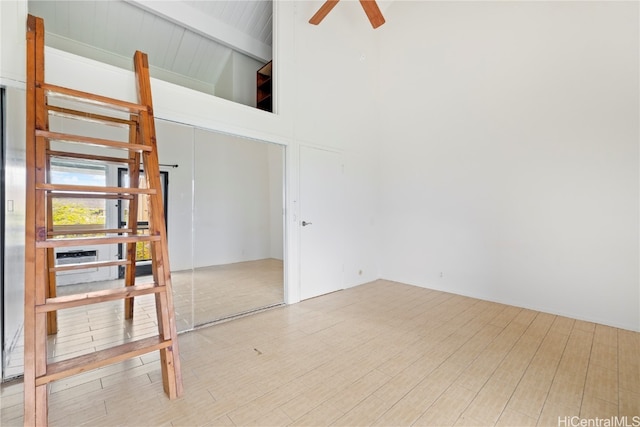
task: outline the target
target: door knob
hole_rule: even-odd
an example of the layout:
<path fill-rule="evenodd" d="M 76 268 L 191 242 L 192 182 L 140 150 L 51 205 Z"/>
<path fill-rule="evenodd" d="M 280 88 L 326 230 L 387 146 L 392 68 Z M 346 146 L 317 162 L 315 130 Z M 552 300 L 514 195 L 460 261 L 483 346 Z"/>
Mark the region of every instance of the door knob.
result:
<path fill-rule="evenodd" d="M 312 223 L 310 222 L 302 221 L 302 226 L 312 225 Z"/>

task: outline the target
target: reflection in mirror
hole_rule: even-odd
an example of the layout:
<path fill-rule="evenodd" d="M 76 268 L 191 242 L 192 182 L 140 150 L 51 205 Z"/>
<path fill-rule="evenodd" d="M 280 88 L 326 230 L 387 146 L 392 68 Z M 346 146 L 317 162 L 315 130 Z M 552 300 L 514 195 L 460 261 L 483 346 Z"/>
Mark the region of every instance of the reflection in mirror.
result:
<path fill-rule="evenodd" d="M 283 262 L 283 210 L 284 150 L 282 146 L 197 129 L 194 138 L 195 169 L 194 174 L 194 272 L 193 276 L 194 296 L 194 324 L 199 325 L 281 303 L 284 299 Z"/>
<path fill-rule="evenodd" d="M 24 320 L 24 293 L 25 197 L 26 174 L 25 169 L 25 117 L 21 113 L 26 110 L 26 99 L 24 90 L 8 87 L 0 89 L 0 115 L 1 119 L 0 156 L 2 162 L 0 182 L 0 198 L 2 198 L 0 213 L 2 229 L 0 238 L 1 252 L 3 258 L 0 262 L 2 273 L 0 280 L 2 296 L 2 319 L 0 323 L 2 327 L 2 379 L 11 378 L 20 375 L 23 370 L 23 340 L 22 333 Z"/>
<path fill-rule="evenodd" d="M 161 172 L 167 174 L 165 201 L 166 211 L 167 235 L 174 299 L 174 305 L 177 328 L 179 332 L 193 329 L 193 315 L 192 278 L 193 258 L 192 254 L 193 240 L 193 225 L 192 221 L 193 209 L 193 127 L 187 125 L 156 119 L 156 125 L 158 152 Z"/>
<path fill-rule="evenodd" d="M 284 147 L 197 129 L 192 126 L 156 119 L 158 151 L 165 200 L 169 253 L 177 331 L 186 331 L 202 324 L 282 303 L 284 299 L 283 263 Z M 2 360 L 4 378 L 20 375 L 23 369 L 22 349 L 24 276 L 24 208 L 25 202 L 24 117 L 15 113 L 24 111 L 24 91 L 5 91 L 6 118 L 5 135 L 5 206 L 11 200 L 11 209 L 5 209 L 3 290 L 4 338 Z M 49 337 L 48 350 L 63 359 L 157 334 L 154 295 L 135 297 L 134 319 L 125 319 L 123 301 L 112 301 L 58 311 L 58 333 Z M 51 166 L 52 179 L 59 183 L 68 180 L 82 184 L 117 186 L 119 180 L 126 180 L 126 173 L 119 164 L 97 164 L 82 160 L 54 159 Z M 57 296 L 125 286 L 117 265 L 56 273 Z M 98 205 L 92 200 L 67 200 L 61 197 L 55 204 L 55 221 L 63 228 L 67 214 L 87 214 L 87 221 L 109 228 L 117 228 L 128 206 L 111 199 Z M 100 261 L 116 260 L 124 255 L 118 245 L 85 245 L 56 249 L 55 264 L 78 262 L 78 256 Z M 51 130 L 117 140 L 128 137 L 119 128 L 103 129 L 97 134 L 90 123 L 59 117 L 50 117 Z M 145 265 L 144 247 L 141 251 L 136 270 L 143 275 L 136 280 L 138 284 L 154 281 Z M 143 228 L 146 219 L 142 216 L 137 219 Z M 88 145 L 86 154 L 92 154 L 93 148 Z"/>

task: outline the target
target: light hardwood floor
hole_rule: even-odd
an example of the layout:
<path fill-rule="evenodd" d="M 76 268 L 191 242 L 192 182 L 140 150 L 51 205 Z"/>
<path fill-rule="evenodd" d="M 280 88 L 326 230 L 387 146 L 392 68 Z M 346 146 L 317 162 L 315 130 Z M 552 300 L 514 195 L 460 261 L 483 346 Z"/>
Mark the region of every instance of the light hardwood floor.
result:
<path fill-rule="evenodd" d="M 174 303 L 178 332 L 186 331 L 202 325 L 284 303 L 283 261 L 274 259 L 263 259 L 216 266 L 205 267 L 192 270 L 172 272 Z M 141 338 L 154 335 L 156 331 L 155 310 L 152 299 L 136 299 L 134 306 L 140 301 L 142 305 L 136 308 L 135 321 L 131 323 L 123 322 L 124 312 L 123 304 L 115 303 L 76 308 L 59 312 L 60 332 L 49 340 L 49 353 L 51 358 L 62 352 L 64 358 L 91 352 L 103 347 L 121 344 L 134 337 Z M 110 280 L 62 286 L 58 287 L 58 296 L 120 287 L 124 286 L 124 280 Z M 5 377 L 12 377 L 23 374 L 23 339 L 21 335 L 5 361 Z M 152 282 L 152 276 L 137 277 L 136 284 Z M 121 325 L 120 331 L 113 325 Z"/>
<path fill-rule="evenodd" d="M 50 390 L 49 415 L 50 425 L 134 426 L 251 425 L 508 425 L 572 425 L 570 416 L 588 420 L 627 416 L 630 424 L 640 413 L 640 333 L 381 280 L 375 282 L 186 333 L 179 337 L 185 390 L 184 397 L 170 402 L 163 393 L 157 354 L 151 354 L 53 383 Z M 66 357 L 74 352 L 74 344 L 63 331 L 75 327 L 85 329 L 97 347 L 152 332 L 154 324 L 143 315 L 154 307 L 140 298 L 134 323 L 104 318 L 104 328 L 92 330 L 82 318 L 67 318 L 54 342 L 52 357 Z M 2 385 L 2 426 L 22 424 L 22 384 L 18 381 Z"/>

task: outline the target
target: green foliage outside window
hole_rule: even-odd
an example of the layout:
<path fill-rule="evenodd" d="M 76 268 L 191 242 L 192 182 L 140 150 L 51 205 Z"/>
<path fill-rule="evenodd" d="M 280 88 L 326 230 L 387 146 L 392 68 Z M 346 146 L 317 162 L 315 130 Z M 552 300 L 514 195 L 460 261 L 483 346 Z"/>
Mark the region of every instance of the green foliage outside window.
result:
<path fill-rule="evenodd" d="M 103 207 L 88 206 L 82 203 L 61 199 L 54 199 L 52 207 L 53 220 L 53 224 L 57 226 L 90 225 L 105 225 L 106 221 L 105 210 Z M 137 242 L 136 247 L 136 260 L 151 260 L 150 242 Z"/>
<path fill-rule="evenodd" d="M 136 259 L 139 260 L 150 260 L 151 258 L 150 244 L 147 242 L 137 242 L 136 247 Z"/>
<path fill-rule="evenodd" d="M 62 199 L 53 201 L 53 223 L 56 225 L 101 224 L 101 225 L 105 224 L 105 212 L 104 208 L 98 207 L 91 207 L 75 202 L 71 202 Z"/>

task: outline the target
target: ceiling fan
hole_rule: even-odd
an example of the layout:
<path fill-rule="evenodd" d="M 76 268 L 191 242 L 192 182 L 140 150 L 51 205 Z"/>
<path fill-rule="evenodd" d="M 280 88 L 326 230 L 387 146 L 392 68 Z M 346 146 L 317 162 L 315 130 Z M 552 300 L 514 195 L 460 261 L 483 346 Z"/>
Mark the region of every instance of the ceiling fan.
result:
<path fill-rule="evenodd" d="M 359 0 L 370 22 L 374 29 L 385 23 L 385 20 L 375 0 Z M 335 6 L 339 0 L 326 0 L 325 2 L 308 22 L 314 25 L 318 25 Z"/>

